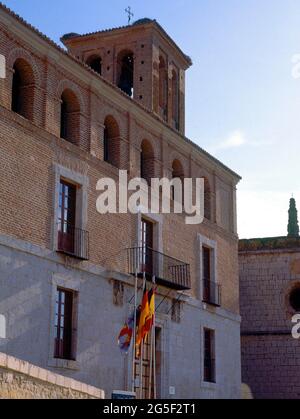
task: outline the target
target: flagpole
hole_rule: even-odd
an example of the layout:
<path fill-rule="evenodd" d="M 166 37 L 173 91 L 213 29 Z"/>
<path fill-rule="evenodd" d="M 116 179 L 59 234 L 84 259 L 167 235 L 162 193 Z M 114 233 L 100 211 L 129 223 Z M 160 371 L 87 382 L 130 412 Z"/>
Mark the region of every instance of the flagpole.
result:
<path fill-rule="evenodd" d="M 157 398 L 157 391 L 156 384 L 157 386 L 156 371 L 156 310 L 154 310 L 153 325 L 153 372 L 154 390 L 154 400 L 158 399 Z M 155 286 L 156 284 L 156 279 L 154 275 L 153 280 Z"/>
<path fill-rule="evenodd" d="M 155 332 L 153 328 L 154 320 L 154 316 L 153 319 L 151 329 L 150 351 L 150 369 L 149 388 L 149 399 L 151 399 L 152 393 L 152 388 L 153 370 L 154 370 L 153 365 L 153 349 L 155 350 L 154 340 L 155 338 Z M 155 287 L 155 277 L 154 275 L 152 279 L 153 287 Z M 155 312 L 155 306 L 154 308 L 154 314 Z"/>
<path fill-rule="evenodd" d="M 140 359 L 140 396 L 141 401 L 143 398 L 143 361 L 143 353 L 144 345 L 144 341 L 143 338 L 141 342 Z M 146 274 L 144 271 L 143 276 L 143 292 L 144 292 L 146 284 Z"/>
<path fill-rule="evenodd" d="M 151 329 L 150 342 L 150 367 L 149 384 L 149 397 L 147 398 L 151 399 L 152 382 L 152 378 L 153 368 L 152 370 L 153 362 L 153 325 Z"/>
<path fill-rule="evenodd" d="M 141 343 L 140 358 L 140 398 L 142 401 L 143 397 L 143 366 L 144 346 L 144 342 L 143 339 Z"/>
<path fill-rule="evenodd" d="M 133 341 L 132 360 L 132 392 L 136 391 L 135 390 L 135 370 L 136 350 L 136 336 L 137 316 L 137 300 L 138 282 L 138 278 L 137 271 L 136 269 L 135 276 L 135 288 L 134 307 L 134 320 L 133 337 Z"/>

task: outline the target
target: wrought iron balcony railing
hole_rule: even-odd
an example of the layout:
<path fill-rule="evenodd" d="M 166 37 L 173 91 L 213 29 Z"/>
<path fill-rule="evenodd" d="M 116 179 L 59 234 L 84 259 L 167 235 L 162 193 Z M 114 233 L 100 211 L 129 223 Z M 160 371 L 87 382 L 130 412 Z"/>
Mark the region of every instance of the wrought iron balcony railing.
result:
<path fill-rule="evenodd" d="M 218 307 L 222 306 L 221 305 L 221 286 L 218 284 L 210 280 L 203 280 L 203 302 Z"/>
<path fill-rule="evenodd" d="M 58 224 L 57 251 L 76 258 L 83 260 L 89 260 L 89 232 L 83 230 L 75 227 L 67 222 L 61 221 Z"/>
<path fill-rule="evenodd" d="M 181 261 L 154 250 L 148 247 L 136 247 L 128 249 L 128 273 L 132 275 L 138 274 L 140 276 L 146 273 L 146 278 L 151 281 L 153 276 L 155 276 L 157 284 L 162 285 L 177 290 L 187 290 L 191 289 L 190 265 Z"/>

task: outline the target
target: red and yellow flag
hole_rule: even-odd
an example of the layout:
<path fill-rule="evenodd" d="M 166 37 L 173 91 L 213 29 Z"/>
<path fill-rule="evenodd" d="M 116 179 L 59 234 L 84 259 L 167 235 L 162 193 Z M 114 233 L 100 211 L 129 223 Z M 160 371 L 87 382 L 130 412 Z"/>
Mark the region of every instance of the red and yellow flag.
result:
<path fill-rule="evenodd" d="M 154 322 L 155 310 L 155 290 L 153 287 L 152 289 L 148 294 L 149 312 L 147 317 L 145 321 L 145 324 L 144 329 L 147 336 L 150 332 L 152 328 Z"/>
<path fill-rule="evenodd" d="M 149 304 L 149 294 L 146 288 L 145 289 L 142 302 L 140 316 L 138 326 L 136 342 L 136 346 L 139 347 L 143 341 L 147 333 L 145 328 L 146 324 L 146 321 L 149 316 L 150 309 Z"/>

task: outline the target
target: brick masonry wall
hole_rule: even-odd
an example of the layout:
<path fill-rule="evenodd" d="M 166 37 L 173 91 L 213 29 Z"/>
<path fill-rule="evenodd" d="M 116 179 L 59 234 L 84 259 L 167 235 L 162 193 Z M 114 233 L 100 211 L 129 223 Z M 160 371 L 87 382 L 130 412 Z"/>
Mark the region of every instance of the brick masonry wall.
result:
<path fill-rule="evenodd" d="M 88 61 L 90 57 L 96 54 L 102 58 L 102 76 L 112 83 L 118 85 L 119 80 L 120 66 L 119 57 L 125 51 L 133 52 L 134 60 L 134 98 L 145 107 L 159 115 L 159 57 L 163 54 L 165 58 L 167 69 L 167 76 L 168 90 L 167 94 L 168 110 L 168 115 L 167 122 L 173 127 L 172 98 L 172 73 L 174 69 L 178 74 L 179 118 L 179 130 L 183 135 L 185 131 L 184 117 L 185 101 L 185 69 L 181 69 L 182 65 L 182 59 L 181 55 L 176 48 L 171 48 L 169 44 L 164 40 L 157 30 L 150 26 L 139 25 L 132 28 L 124 29 L 118 32 L 105 32 L 89 37 L 69 39 L 65 41 L 69 51 L 84 62 Z"/>
<path fill-rule="evenodd" d="M 289 296 L 292 289 L 300 284 L 300 250 L 282 250 L 243 252 L 239 254 L 240 274 L 240 298 L 242 322 L 242 381 L 250 386 L 255 398 L 300 398 L 299 373 L 300 358 L 299 353 L 299 342 L 293 339 L 291 333 L 293 325 L 291 319 L 295 312 L 290 305 Z"/>
<path fill-rule="evenodd" d="M 128 170 L 130 176 L 138 176 L 140 172 L 140 153 L 142 140 L 147 139 L 154 149 L 155 175 L 171 177 L 173 160 L 179 158 L 184 169 L 185 176 L 205 176 L 210 182 L 212 219 L 199 226 L 187 227 L 183 216 L 165 216 L 163 224 L 163 252 L 190 263 L 193 284 L 192 295 L 199 297 L 197 233 L 201 233 L 218 242 L 218 278 L 223 287 L 223 307 L 234 312 L 239 312 L 238 292 L 237 241 L 235 226 L 235 189 L 236 177 L 226 172 L 216 163 L 209 163 L 191 147 L 187 147 L 179 135 L 174 146 L 174 133 L 164 127 L 159 136 L 156 118 L 146 126 L 142 116 L 138 118 L 133 104 L 123 107 L 124 99 L 111 87 L 111 95 L 109 99 L 92 87 L 93 75 L 89 76 L 92 84 L 88 85 L 78 74 L 88 72 L 75 63 L 77 71 L 67 70 L 60 65 L 57 59 L 59 52 L 53 48 L 53 54 L 48 54 L 47 59 L 39 50 L 39 44 L 30 45 L 5 25 L 0 23 L 0 51 L 7 59 L 7 80 L 1 80 L 0 99 L 0 173 L 2 181 L 0 192 L 1 205 L 0 212 L 0 232 L 54 251 L 53 223 L 55 223 L 54 195 L 55 187 L 53 166 L 57 164 L 89 178 L 87 228 L 90 233 L 90 262 L 102 266 L 110 267 L 112 260 L 116 269 L 125 270 L 121 260 L 126 248 L 137 244 L 137 224 L 135 216 L 129 215 L 100 216 L 96 211 L 96 183 L 102 177 L 112 177 L 117 180 L 118 170 L 103 161 L 103 146 L 104 122 L 107 116 L 112 116 L 118 124 L 120 135 L 120 167 Z M 34 110 L 34 121 L 29 121 L 10 111 L 11 99 L 12 68 L 15 60 L 22 56 L 32 67 L 35 81 Z M 61 95 L 67 89 L 71 89 L 75 94 L 80 105 L 80 134 L 77 146 L 59 138 L 60 132 L 60 115 Z M 88 263 L 72 261 L 79 268 Z M 68 59 L 62 53 L 61 62 Z M 68 260 L 63 255 L 61 260 Z"/>
<path fill-rule="evenodd" d="M 69 378 L 58 375 L 15 358 L 0 353 L 0 399 L 104 399 L 104 392 L 94 387 L 92 387 Z"/>

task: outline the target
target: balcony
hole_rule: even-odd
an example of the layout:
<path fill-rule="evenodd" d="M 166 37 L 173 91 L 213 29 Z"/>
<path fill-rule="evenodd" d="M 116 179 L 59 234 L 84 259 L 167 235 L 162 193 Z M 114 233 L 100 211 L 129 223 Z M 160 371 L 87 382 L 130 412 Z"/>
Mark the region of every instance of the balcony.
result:
<path fill-rule="evenodd" d="M 75 227 L 66 222 L 58 222 L 58 233 L 57 248 L 57 252 L 65 254 L 81 260 L 89 260 L 89 232 L 83 230 Z"/>
<path fill-rule="evenodd" d="M 221 307 L 221 286 L 218 284 L 212 281 L 208 280 L 203 280 L 203 302 L 210 305 L 217 307 Z"/>
<path fill-rule="evenodd" d="M 142 276 L 145 274 L 147 280 L 151 281 L 154 275 L 158 285 L 162 285 L 175 290 L 182 291 L 191 289 L 190 265 L 147 247 L 137 247 L 133 248 L 127 249 L 128 268 L 128 274 Z"/>

